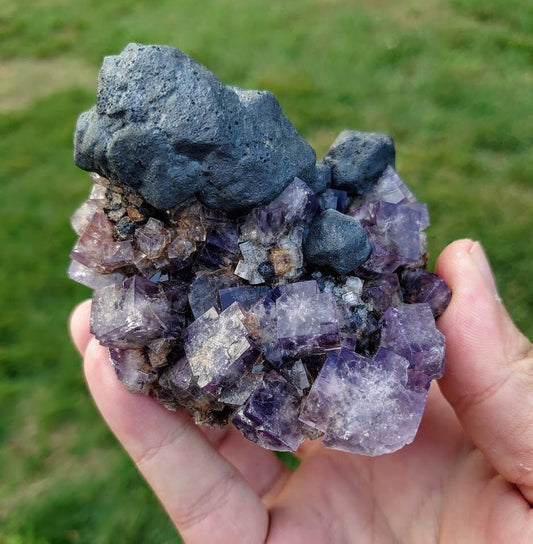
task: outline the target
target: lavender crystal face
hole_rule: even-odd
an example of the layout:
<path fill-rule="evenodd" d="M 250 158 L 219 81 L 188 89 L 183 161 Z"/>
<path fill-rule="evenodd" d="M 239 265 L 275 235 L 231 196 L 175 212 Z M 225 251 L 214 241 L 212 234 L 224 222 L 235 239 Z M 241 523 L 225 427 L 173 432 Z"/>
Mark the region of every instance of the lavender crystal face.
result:
<path fill-rule="evenodd" d="M 432 312 L 430 305 L 426 303 L 397 307 L 391 307 L 383 314 L 382 321 L 381 346 L 397 353 L 407 359 L 414 370 L 421 372 L 432 378 L 440 378 L 444 373 L 444 337 L 436 327 L 431 318 Z"/>
<path fill-rule="evenodd" d="M 427 393 L 425 388 L 410 388 L 408 382 L 409 362 L 401 356 L 380 348 L 373 360 L 346 349 L 329 355 L 302 406 L 299 420 L 324 433 L 323 444 L 328 447 L 368 455 L 377 455 L 393 452 L 414 440 L 424 409 Z"/>
<path fill-rule="evenodd" d="M 322 162 L 315 164 L 315 154 L 282 113 L 273 95 L 228 87 L 186 55 L 170 48 L 135 44 L 105 62 L 100 78 L 97 107 L 81 115 L 76 134 L 76 163 L 86 170 L 96 170 L 88 200 L 74 213 L 71 223 L 79 238 L 72 250 L 68 277 L 94 289 L 90 331 L 108 348 L 110 361 L 119 379 L 133 393 L 148 395 L 171 410 L 186 409 L 197 424 L 214 426 L 233 425 L 247 438 L 268 449 L 296 451 L 304 440 L 321 438 L 326 447 L 368 455 L 390 453 L 413 441 L 422 416 L 430 383 L 444 373 L 444 339 L 434 323 L 449 303 L 451 293 L 441 279 L 427 271 L 426 228 L 430 225 L 427 207 L 419 203 L 395 170 L 393 140 L 385 134 L 343 131 Z M 195 104 L 192 123 L 185 122 L 193 100 Z"/>

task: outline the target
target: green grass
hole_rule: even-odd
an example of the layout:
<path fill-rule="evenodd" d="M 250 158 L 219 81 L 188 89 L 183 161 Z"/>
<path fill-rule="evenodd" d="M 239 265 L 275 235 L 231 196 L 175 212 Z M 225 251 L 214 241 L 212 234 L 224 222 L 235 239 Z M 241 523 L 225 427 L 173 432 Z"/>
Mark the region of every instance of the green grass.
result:
<path fill-rule="evenodd" d="M 432 260 L 451 239 L 469 236 L 482 241 L 493 264 L 501 294 L 517 323 L 531 337 L 533 301 L 531 243 L 533 199 L 533 4 L 519 0 L 381 0 L 377 1 L 295 0 L 268 3 L 257 0 L 158 0 L 148 3 L 128 1 L 0 0 L 0 213 L 2 217 L 0 287 L 0 542 L 11 544 L 146 542 L 160 543 L 177 541 L 174 530 L 156 500 L 102 423 L 85 390 L 79 360 L 68 340 L 66 322 L 71 307 L 89 293 L 66 279 L 65 272 L 74 235 L 68 227 L 68 216 L 88 193 L 88 178 L 72 165 L 72 134 L 77 114 L 93 105 L 97 70 L 104 55 L 119 52 L 130 40 L 179 46 L 212 69 L 228 84 L 273 90 L 290 119 L 322 155 L 342 128 L 385 131 L 396 139 L 399 172 L 421 200 L 429 203 L 433 223 L 428 234 Z"/>

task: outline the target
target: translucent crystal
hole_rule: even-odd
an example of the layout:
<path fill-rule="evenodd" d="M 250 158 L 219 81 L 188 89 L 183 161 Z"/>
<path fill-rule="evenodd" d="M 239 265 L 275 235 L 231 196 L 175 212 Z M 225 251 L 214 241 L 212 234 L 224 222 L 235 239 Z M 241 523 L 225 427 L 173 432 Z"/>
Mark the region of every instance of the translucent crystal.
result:
<path fill-rule="evenodd" d="M 373 202 L 382 201 L 394 204 L 403 204 L 417 202 L 412 193 L 397 173 L 389 164 L 378 180 L 369 191 L 365 193 L 364 198 L 365 202 Z"/>
<path fill-rule="evenodd" d="M 397 307 L 390 307 L 384 314 L 382 318 L 381 346 L 397 353 L 409 361 L 410 367 L 417 371 L 422 372 L 431 378 L 440 378 L 444 373 L 444 336 L 436 327 L 430 305 L 426 303 L 420 303 Z"/>
<path fill-rule="evenodd" d="M 298 419 L 298 410 L 300 398 L 295 388 L 279 375 L 273 372 L 264 377 L 261 383 L 252 393 L 248 400 L 235 414 L 232 419 L 233 424 L 249 439 L 266 448 L 282 451 L 296 451 L 305 438 L 304 428 Z"/>
<path fill-rule="evenodd" d="M 124 275 L 118 272 L 105 274 L 99 273 L 85 266 L 78 262 L 73 260 L 70 264 L 68 270 L 68 274 L 69 278 L 92 289 L 96 289 L 118 283 L 122 283 L 125 277 Z"/>
<path fill-rule="evenodd" d="M 239 303 L 240 307 L 246 311 L 257 302 L 265 297 L 271 290 L 265 286 L 243 286 L 238 286 L 220 289 L 219 294 L 220 304 L 223 311 L 235 302 Z"/>
<path fill-rule="evenodd" d="M 400 276 L 401 288 L 403 296 L 405 302 L 412 303 L 428 303 L 430 306 L 435 317 L 440 316 L 447 307 L 451 299 L 451 292 L 442 279 L 424 269 L 405 269 Z"/>
<path fill-rule="evenodd" d="M 236 261 L 239 253 L 237 226 L 232 223 L 227 223 L 219 226 L 217 229 L 210 232 L 200 252 L 199 259 L 203 265 L 211 269 L 217 269 L 226 267 L 232 264 Z"/>
<path fill-rule="evenodd" d="M 140 348 L 158 337 L 178 335 L 179 330 L 174 330 L 175 319 L 171 312 L 171 308 L 163 288 L 159 285 L 138 276 L 134 276 L 127 279 L 121 284 L 114 284 L 94 290 L 91 317 L 91 331 L 102 345 L 124 348 Z"/>
<path fill-rule="evenodd" d="M 150 365 L 143 349 L 122 349 L 109 347 L 108 349 L 111 362 L 119 379 L 126 387 L 130 392 L 137 393 L 148 394 L 150 390 L 150 386 L 157 380 L 158 376 L 157 372 Z"/>
<path fill-rule="evenodd" d="M 218 394 L 223 387 L 231 385 L 252 367 L 259 357 L 259 350 L 252 345 L 247 337 L 247 331 L 243 324 L 244 315 L 240 309 L 238 303 L 234 303 L 220 314 L 213 307 L 201 316 L 184 331 L 185 353 L 193 374 L 196 378 L 199 387 L 212 394 Z"/>
<path fill-rule="evenodd" d="M 259 266 L 264 262 L 268 260 L 268 251 L 262 245 L 249 241 L 245 241 L 238 245 L 243 258 L 239 261 L 235 270 L 235 274 L 243 279 L 247 280 L 250 284 L 254 285 L 264 283 L 264 278 L 259 271 Z"/>
<path fill-rule="evenodd" d="M 373 360 L 345 349 L 329 355 L 302 406 L 300 420 L 324 433 L 323 445 L 340 450 L 373 456 L 396 451 L 413 440 L 419 425 L 425 404 L 427 392 L 425 389 L 415 391 L 408 388 L 408 372 L 409 362 L 396 354 L 381 349 Z"/>
<path fill-rule="evenodd" d="M 346 191 L 338 189 L 334 189 L 328 188 L 318 195 L 318 199 L 321 210 L 332 209 L 344 214 L 348 199 L 348 195 Z"/>
<path fill-rule="evenodd" d="M 401 300 L 400 286 L 397 274 L 388 274 L 375 279 L 364 282 L 364 288 L 362 296 L 369 309 L 381 313 L 385 312 L 390 306 L 397 306 Z"/>
<path fill-rule="evenodd" d="M 425 207 L 413 207 L 408 204 L 393 204 L 381 201 L 364 205 L 353 212 L 352 215 L 360 220 L 365 227 L 372 249 L 370 257 L 361 267 L 364 271 L 380 274 L 389 274 L 393 272 L 400 266 L 416 265 L 421 261 L 421 256 L 425 251 L 426 238 L 422 231 L 427 222 L 427 211 Z"/>
<path fill-rule="evenodd" d="M 337 309 L 334 296 L 327 293 L 321 293 L 310 296 L 298 291 L 282 294 L 276 301 L 277 321 L 277 336 L 284 353 L 293 357 L 299 357 L 323 352 L 340 346 L 339 327 Z"/>
<path fill-rule="evenodd" d="M 91 198 L 83 203 L 74 213 L 71 217 L 71 225 L 76 234 L 81 235 L 88 225 L 94 214 L 98 212 L 103 213 L 104 200 L 99 199 L 99 200 Z"/>
<path fill-rule="evenodd" d="M 144 226 L 137 229 L 135 233 L 135 239 L 138 249 L 149 259 L 156 259 L 162 254 L 170 242 L 171 238 L 170 232 L 164 227 L 162 222 L 151 217 Z"/>
<path fill-rule="evenodd" d="M 109 272 L 103 265 L 103 249 L 104 245 L 113 244 L 114 240 L 113 235 L 113 225 L 103 212 L 95 212 L 88 221 L 78 240 L 74 246 L 70 255 L 72 259 L 82 264 L 99 272 Z"/>

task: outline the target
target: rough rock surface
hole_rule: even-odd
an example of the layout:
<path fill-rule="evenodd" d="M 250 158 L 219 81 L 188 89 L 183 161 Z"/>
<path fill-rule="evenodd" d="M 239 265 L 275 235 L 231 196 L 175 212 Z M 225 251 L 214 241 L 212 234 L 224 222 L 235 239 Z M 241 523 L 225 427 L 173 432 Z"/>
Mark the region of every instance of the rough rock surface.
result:
<path fill-rule="evenodd" d="M 328 209 L 323 211 L 310 227 L 304 247 L 304 252 L 308 261 L 319 266 L 328 266 L 339 274 L 347 274 L 353 271 L 367 260 L 370 255 L 372 249 L 366 233 L 358 220 L 332 209 Z"/>
<path fill-rule="evenodd" d="M 341 132 L 331 146 L 323 162 L 331 168 L 332 186 L 345 189 L 352 194 L 364 194 L 380 176 L 388 165 L 395 167 L 395 150 L 393 141 L 391 137 L 383 133 L 346 130 Z"/>
<path fill-rule="evenodd" d="M 322 167 L 316 172 L 314 151 L 285 116 L 273 94 L 266 91 L 248 91 L 224 85 L 214 74 L 182 52 L 170 47 L 129 44 L 120 55 L 106 57 L 99 75 L 97 104 L 79 117 L 75 137 L 75 162 L 79 167 L 119 182 L 135 190 L 150 204 L 159 209 L 169 208 L 195 195 L 206 205 L 237 215 L 274 199 L 295 176 L 322 184 L 328 179 L 328 172 Z"/>

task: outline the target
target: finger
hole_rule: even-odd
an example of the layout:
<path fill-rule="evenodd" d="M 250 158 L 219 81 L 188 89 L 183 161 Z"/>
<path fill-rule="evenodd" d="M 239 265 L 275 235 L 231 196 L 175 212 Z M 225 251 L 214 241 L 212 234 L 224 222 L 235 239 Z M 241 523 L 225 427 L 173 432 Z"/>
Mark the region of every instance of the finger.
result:
<path fill-rule="evenodd" d="M 255 493 L 267 504 L 271 498 L 276 496 L 292 473 L 278 458 L 272 451 L 263 448 L 248 440 L 233 426 L 228 426 L 222 429 L 216 429 L 200 428 L 213 447 L 226 459 L 239 470 Z"/>
<path fill-rule="evenodd" d="M 243 437 L 234 427 L 229 426 L 223 429 L 214 430 L 203 427 L 202 430 L 215 449 L 236 467 L 242 474 L 259 497 L 264 498 L 276 493 L 290 474 L 290 472 L 276 456 L 273 452 L 261 448 Z M 91 301 L 87 300 L 77 306 L 71 314 L 70 323 L 71 334 L 78 351 L 83 355 L 92 336 L 89 331 L 89 320 L 91 305 Z M 260 465 L 261 470 L 257 470 Z"/>
<path fill-rule="evenodd" d="M 466 432 L 495 468 L 509 481 L 516 484 L 529 502 L 533 503 L 533 356 L 531 343 L 515 327 L 500 301 L 488 262 L 479 243 L 468 240 L 453 242 L 445 249 L 437 261 L 436 271 L 452 289 L 452 299 L 449 307 L 439 320 L 439 327 L 446 337 L 447 371 L 440 383 L 442 391 L 455 410 Z"/>
<path fill-rule="evenodd" d="M 70 315 L 69 326 L 71 337 L 76 348 L 81 355 L 84 355 L 88 344 L 92 336 L 89 329 L 89 319 L 91 308 L 91 300 L 86 300 L 77 305 Z"/>
<path fill-rule="evenodd" d="M 167 410 L 148 397 L 130 394 L 117 379 L 111 365 L 107 364 L 107 352 L 95 340 L 91 340 L 86 350 L 85 367 L 87 382 L 97 405 L 107 423 L 136 463 L 139 469 L 152 487 L 186 541 L 191 543 L 218 542 L 263 542 L 268 530 L 268 515 L 260 499 L 252 490 L 240 473 L 213 448 L 207 439 L 186 414 L 180 411 L 173 413 Z"/>

